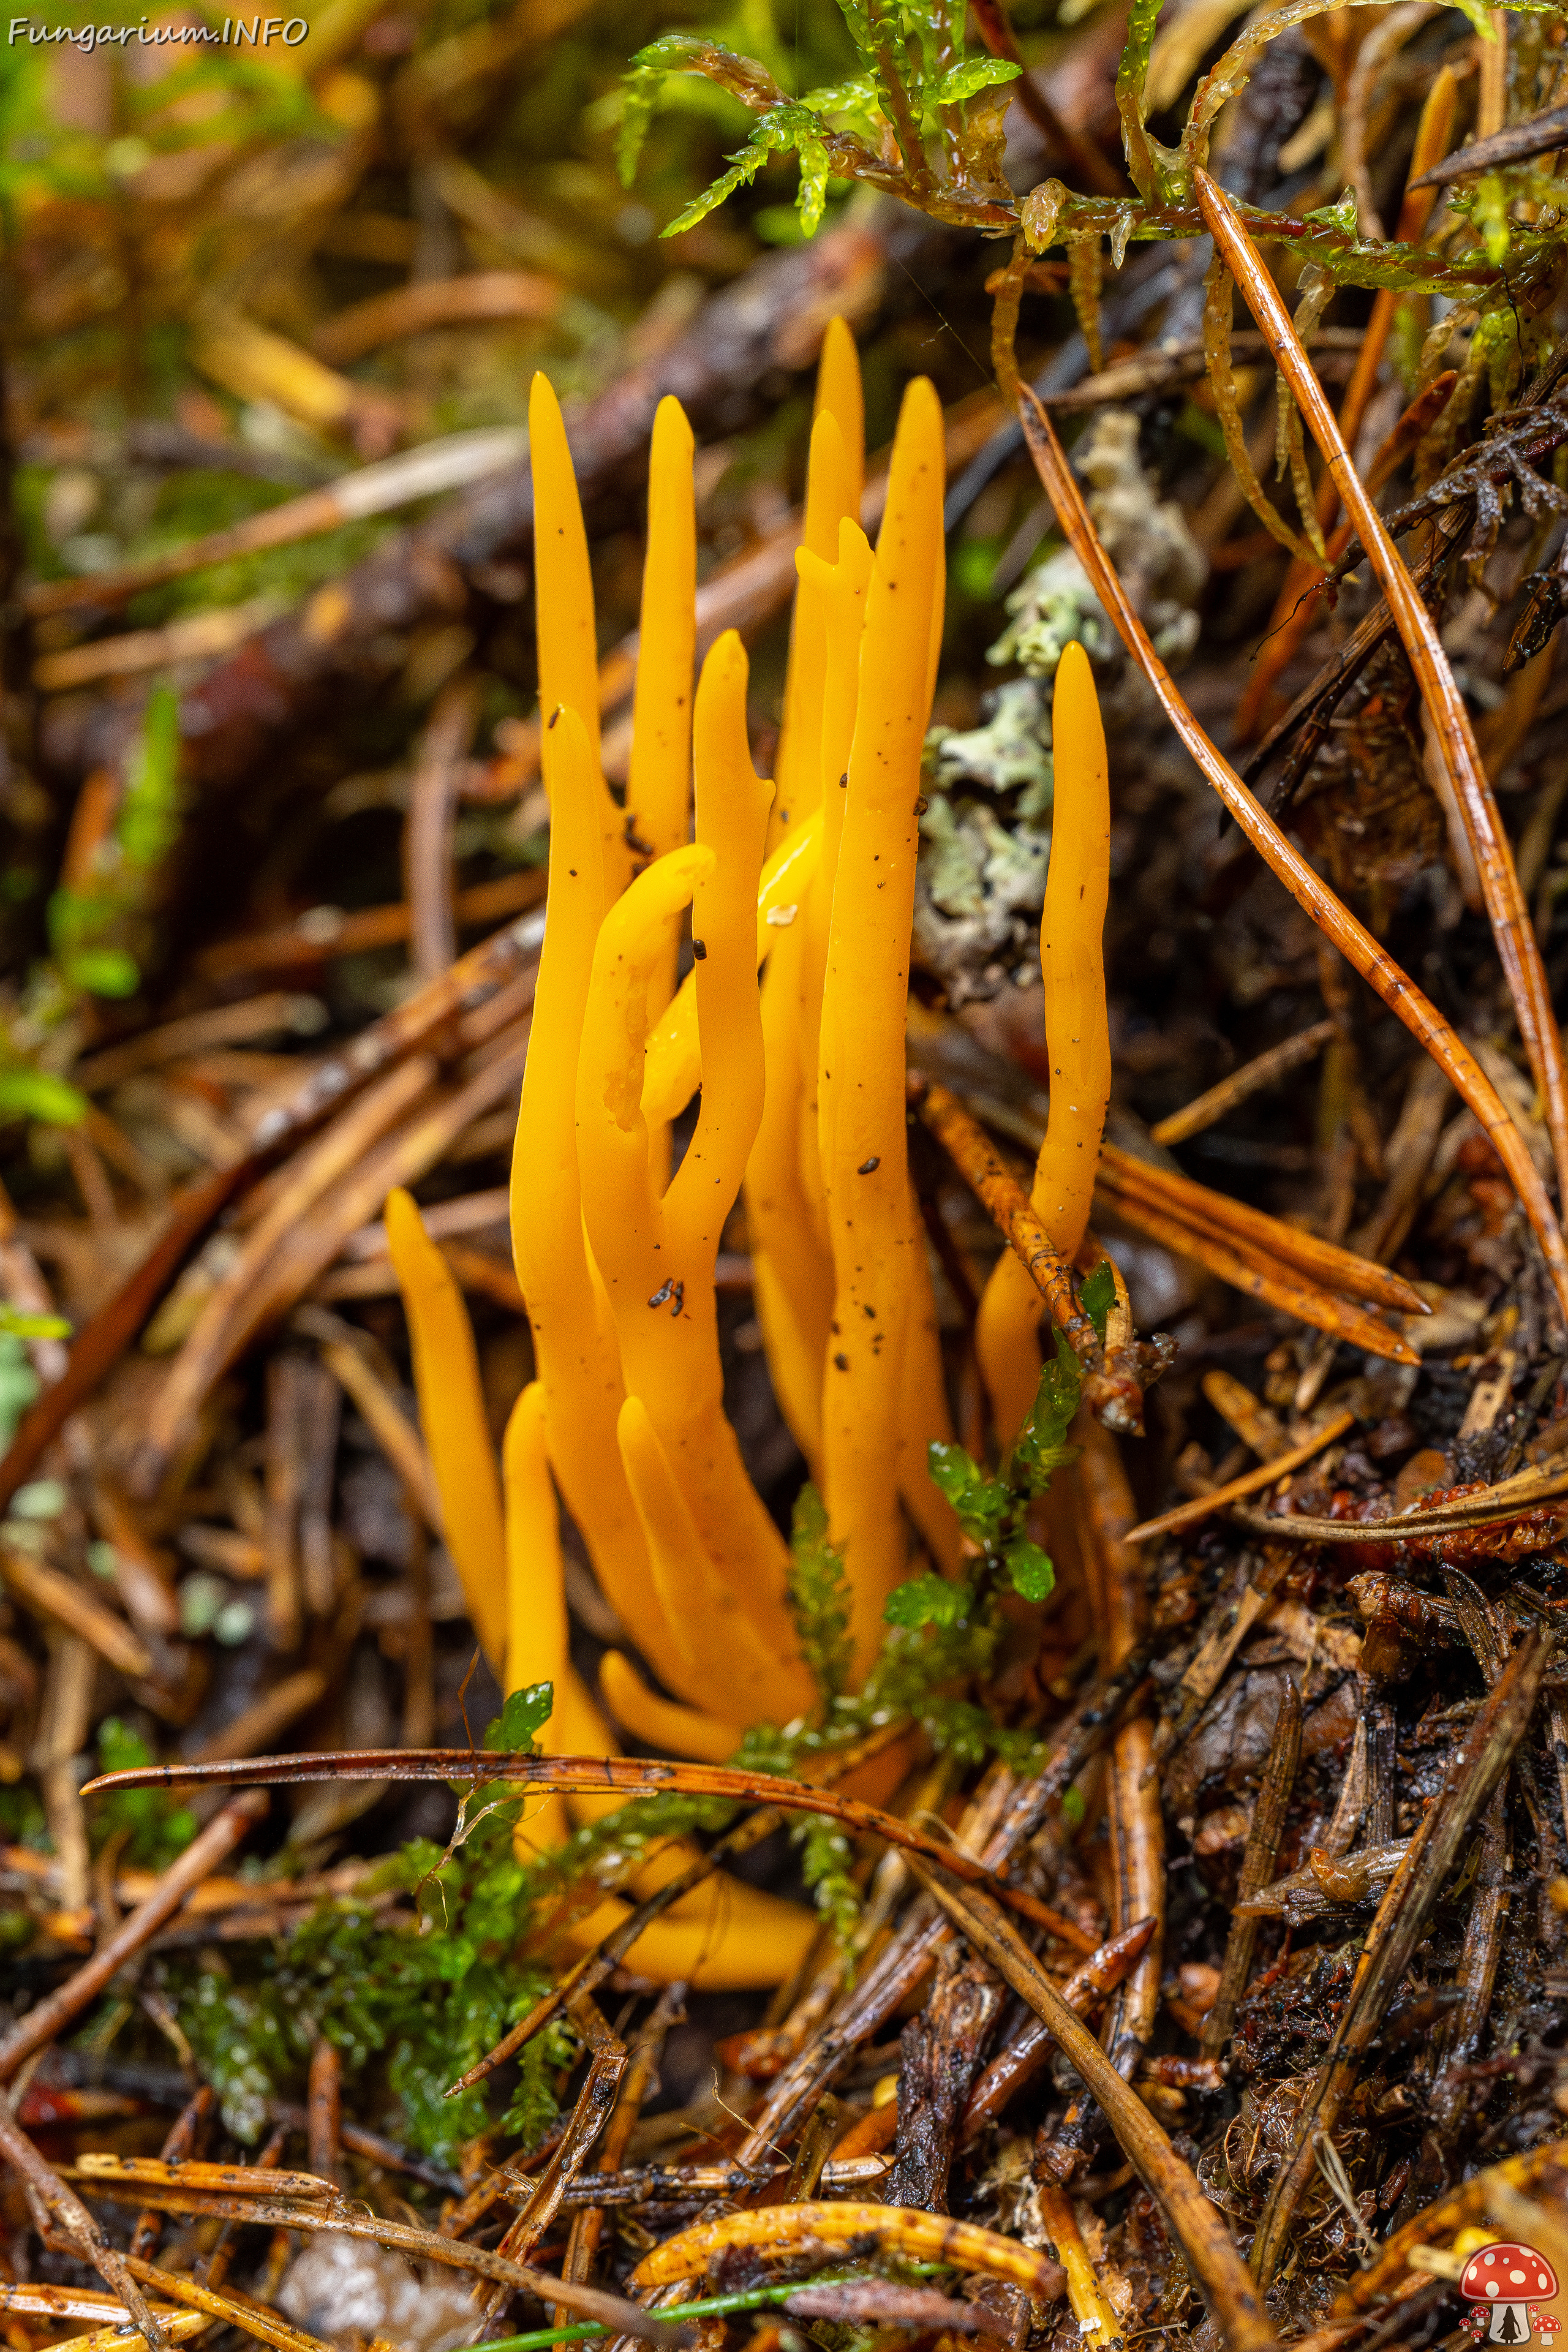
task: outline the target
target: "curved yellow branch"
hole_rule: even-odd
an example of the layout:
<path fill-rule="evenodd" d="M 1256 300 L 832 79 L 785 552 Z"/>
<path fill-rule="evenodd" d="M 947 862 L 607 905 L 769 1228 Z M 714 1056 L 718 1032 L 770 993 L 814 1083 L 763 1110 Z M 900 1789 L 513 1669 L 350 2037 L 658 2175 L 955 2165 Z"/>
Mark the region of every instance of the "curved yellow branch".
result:
<path fill-rule="evenodd" d="M 684 1900 L 702 1908 L 689 1912 L 679 1903 L 647 1929 L 629 1948 L 624 1966 L 656 1981 L 687 1981 L 699 1990 L 770 1990 L 791 1978 L 803 1963 L 819 1930 L 816 1914 L 718 1873 Z M 579 1949 L 592 1948 L 626 1921 L 632 1906 L 612 1895 L 571 1927 L 568 1939 Z"/>
<path fill-rule="evenodd" d="M 638 1519 L 619 1464 L 615 1425 L 625 1393 L 613 1324 L 603 1306 L 584 1241 L 576 1127 L 576 1085 L 584 1008 L 605 898 L 595 796 L 599 788 L 584 728 L 575 711 L 566 709 L 543 735 L 543 756 L 552 804 L 547 931 L 541 960 L 511 1172 L 511 1235 L 516 1272 L 527 1303 L 544 1399 L 550 1460 L 610 1604 L 662 1677 L 675 1655 L 653 1589 Z"/>
<path fill-rule="evenodd" d="M 803 544 L 832 562 L 837 551 L 839 521 L 846 516 L 858 522 L 864 485 L 864 407 L 858 360 L 852 334 L 842 320 L 830 320 L 819 360 L 802 532 Z M 781 841 L 821 803 L 822 782 L 819 764 L 821 688 L 826 645 L 819 616 L 797 602 L 792 621 L 781 730 L 774 771 L 778 793 L 770 818 L 770 846 Z"/>
<path fill-rule="evenodd" d="M 938 1567 L 952 1577 L 961 1574 L 963 1559 L 962 1532 L 955 1511 L 930 1476 L 929 1448 L 932 1442 L 951 1443 L 952 1428 L 945 1385 L 940 1331 L 923 1227 L 912 1190 L 908 1206 L 910 1239 L 908 1319 L 905 1331 L 898 1409 L 898 1485 L 904 1505 Z"/>
<path fill-rule="evenodd" d="M 677 1117 L 701 1084 L 701 1060 L 698 1032 L 696 972 L 695 966 L 649 1034 L 641 1106 L 650 1126 Z M 774 850 L 763 868 L 757 887 L 756 960 L 759 965 L 784 943 L 784 935 L 797 925 L 800 906 L 809 891 L 817 869 L 821 835 L 820 815 L 815 812 Z"/>
<path fill-rule="evenodd" d="M 746 1475 L 734 1433 L 723 1414 L 713 1269 L 724 1220 L 732 1206 L 762 1111 L 763 1067 L 754 958 L 755 898 L 768 789 L 752 773 L 745 730 L 746 657 L 732 632 L 710 652 L 699 687 L 693 735 L 699 844 L 656 862 L 605 917 L 594 961 L 578 1081 L 578 1131 L 588 1233 L 616 1320 L 626 1392 L 642 1400 L 708 1558 L 772 1655 L 783 1712 L 808 1700 L 784 1601 L 786 1548 Z M 662 1204 L 652 1202 L 642 1108 L 647 975 L 670 922 L 691 897 L 704 1086 L 697 1130 Z M 689 1697 L 688 1672 L 658 1664 L 661 1680 Z M 800 1700 L 784 1696 L 798 1682 Z"/>
<path fill-rule="evenodd" d="M 735 1755 L 742 1742 L 742 1727 L 698 1708 L 671 1702 L 651 1691 L 622 1653 L 613 1650 L 605 1653 L 600 1667 L 601 1688 L 606 1706 L 618 1722 L 637 1738 L 676 1758 L 727 1764 Z"/>
<path fill-rule="evenodd" d="M 413 1197 L 401 1186 L 388 1194 L 384 1213 L 389 1251 L 402 1294 L 409 1327 L 420 1416 L 440 1499 L 447 1544 L 460 1580 L 475 1635 L 492 1667 L 501 1666 L 506 1637 L 506 1551 L 500 1495 L 472 1330 L 462 1294 L 439 1250 L 427 1235 Z"/>
<path fill-rule="evenodd" d="M 1110 1087 L 1111 1070 L 1103 962 L 1103 930 L 1109 896 L 1110 817 L 1108 767 L 1104 733 L 1088 656 L 1076 641 L 1066 647 L 1057 675 L 1053 706 L 1054 797 L 1050 856 L 1041 927 L 1046 1032 L 1050 1067 L 1050 1106 L 1047 1136 L 1039 1152 L 1030 1201 L 1058 1252 L 1074 1258 L 1087 1226 Z M 1037 1290 L 1014 1252 L 1005 1250 L 987 1284 L 976 1326 L 976 1351 L 1001 1442 L 1011 1443 L 1033 1402 L 1041 1361 L 1036 1335 L 1042 1306 Z"/>
<path fill-rule="evenodd" d="M 816 1480 L 820 1475 L 822 1383 L 833 1302 L 832 1264 L 818 1242 L 802 1185 L 798 1143 L 804 1081 L 800 1007 L 805 936 L 803 915 L 780 934 L 763 976 L 761 997 L 765 1081 L 763 1109 L 743 1187 L 752 1258 L 754 1309 L 760 1324 L 775 1401 Z"/>

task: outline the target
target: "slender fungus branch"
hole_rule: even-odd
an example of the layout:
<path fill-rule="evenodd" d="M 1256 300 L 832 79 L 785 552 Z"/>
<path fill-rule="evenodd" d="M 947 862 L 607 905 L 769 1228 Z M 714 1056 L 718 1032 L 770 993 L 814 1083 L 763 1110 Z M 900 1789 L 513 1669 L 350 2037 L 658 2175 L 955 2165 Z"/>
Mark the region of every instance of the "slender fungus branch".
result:
<path fill-rule="evenodd" d="M 843 1554 L 852 1595 L 850 1627 L 858 1673 L 868 1669 L 880 1642 L 883 1603 L 907 1570 L 907 1549 L 897 1502 L 902 1351 L 910 1341 L 909 1257 L 925 1247 L 911 1214 L 907 1153 L 904 1048 L 922 750 L 932 695 L 945 577 L 942 519 L 944 457 L 941 404 L 929 380 L 918 379 L 905 394 L 893 449 L 886 509 L 866 602 L 854 729 L 842 793 L 843 830 L 833 887 L 818 1057 L 819 1156 L 835 1278 L 832 1329 L 824 1381 L 822 1460 L 831 1538 Z"/>
<path fill-rule="evenodd" d="M 599 787 L 586 732 L 576 712 L 563 709 L 543 737 L 543 758 L 552 805 L 549 903 L 511 1173 L 511 1237 L 516 1272 L 527 1302 L 543 1399 L 549 1462 L 611 1606 L 662 1678 L 679 1668 L 679 1656 L 655 1591 L 641 1528 L 621 1465 L 615 1429 L 624 1394 L 614 1336 L 598 1296 L 584 1235 L 576 1126 L 576 1082 L 584 1010 L 605 896 L 595 803 Z"/>
<path fill-rule="evenodd" d="M 949 1088 L 912 1075 L 907 1090 L 919 1116 L 992 1217 L 1059 1328 L 1085 1366 L 1092 1366 L 1099 1357 L 1099 1341 L 1091 1320 L 1078 1301 L 1071 1261 L 1056 1247 L 1023 1188 L 1004 1163 L 981 1126 Z"/>
<path fill-rule="evenodd" d="M 548 1461 L 547 1412 L 542 1383 L 537 1380 L 523 1389 L 509 1419 L 501 1453 L 505 1501 L 505 1686 L 508 1694 L 547 1681 L 552 1685 L 552 1714 L 536 1737 L 547 1752 L 612 1745 L 608 1732 L 571 1664 L 558 1512 Z M 564 1842 L 572 1828 L 563 1799 L 552 1795 L 538 1811 L 520 1818 L 513 1847 L 545 1851 Z"/>
<path fill-rule="evenodd" d="M 642 854 L 660 856 L 685 844 L 689 815 L 691 719 L 696 635 L 696 526 L 692 467 L 694 436 L 679 402 L 666 395 L 656 414 L 649 454 L 647 544 L 639 629 L 625 836 L 647 845 Z M 657 1015 L 674 994 L 675 943 L 671 939 L 664 969 L 656 976 L 651 1008 Z"/>
<path fill-rule="evenodd" d="M 1055 1248 L 1070 1265 L 1087 1227 L 1110 1087 L 1111 1072 L 1102 935 L 1110 888 L 1110 812 L 1108 756 L 1092 675 L 1084 647 L 1075 641 L 1066 646 L 1056 677 L 1052 726 L 1055 790 L 1050 852 L 1040 930 L 1045 1024 L 1051 1076 L 1047 1131 L 1039 1151 L 1029 1203 Z M 1029 1411 L 1039 1377 L 1038 1311 L 1028 1265 L 1005 1255 L 997 1263 L 984 1293 L 975 1328 L 975 1347 L 1002 1440 L 1010 1443 Z"/>
<path fill-rule="evenodd" d="M 487 1657 L 499 1666 L 506 1654 L 506 1556 L 500 1497 L 471 1326 L 460 1290 L 440 1249 L 426 1233 L 411 1195 L 401 1187 L 389 1193 L 384 1213 L 389 1254 L 396 1271 L 407 1316 L 426 1444 L 440 1498 L 444 1535 L 461 1581 L 470 1621 Z"/>
<path fill-rule="evenodd" d="M 602 849 L 604 887 L 613 899 L 629 877 L 631 855 L 621 814 L 611 798 L 601 772 L 597 648 L 593 585 L 578 489 L 558 399 L 546 375 L 535 373 L 530 395 L 530 457 L 534 493 L 534 586 L 541 711 L 548 727 L 551 714 L 563 704 L 576 712 L 584 726 L 594 779 L 592 797 Z M 549 765 L 545 767 L 545 785 L 551 791 Z"/>
<path fill-rule="evenodd" d="M 1487 1133 L 1509 1173 L 1544 1257 L 1559 1304 L 1568 1320 L 1568 1250 L 1547 1193 L 1517 1127 L 1478 1060 L 1436 1009 L 1288 840 L 1195 720 L 1163 665 L 1100 541 L 1078 482 L 1046 410 L 1026 390 L 1020 415 L 1027 446 L 1066 536 L 1132 656 L 1142 669 L 1177 734 L 1241 830 L 1297 901 L 1436 1061 Z"/>
<path fill-rule="evenodd" d="M 1542 1099 L 1563 1198 L 1568 1199 L 1568 1074 L 1543 960 L 1466 706 L 1459 693 L 1436 625 L 1361 479 L 1284 304 L 1227 196 L 1207 174 L 1199 170 L 1194 180 L 1205 221 L 1237 278 L 1313 434 L 1384 595 L 1421 689 L 1462 815 L 1522 1040 Z M 1560 1277 L 1559 1297 L 1568 1297 Z"/>

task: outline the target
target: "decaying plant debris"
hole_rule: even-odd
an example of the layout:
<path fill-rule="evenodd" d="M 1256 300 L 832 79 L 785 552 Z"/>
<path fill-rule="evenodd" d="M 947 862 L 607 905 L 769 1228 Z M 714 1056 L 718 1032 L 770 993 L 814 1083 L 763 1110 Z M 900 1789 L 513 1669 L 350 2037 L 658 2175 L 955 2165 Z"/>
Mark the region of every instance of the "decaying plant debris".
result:
<path fill-rule="evenodd" d="M 645 2342 L 718 2352 L 1410 2346 L 1477 2335 L 1468 2258 L 1516 2242 L 1568 2281 L 1568 1281 L 1562 618 L 1568 608 L 1568 17 L 1560 7 L 884 0 L 716 11 L 337 0 L 287 46 L 14 38 L 6 48 L 0 1047 L 0 2324 L 14 2352 L 242 2338 L 292 2351 Z M 895 924 L 860 711 L 910 736 Z M 895 1135 L 834 1177 L 826 1036 L 851 1056 L 854 1111 Z M 1557 2294 L 1492 2314 L 1501 2342 L 1557 2332 Z M 1052 1209 L 1065 1139 L 1083 1152 L 1077 1220 Z M 881 1376 L 883 1342 L 926 1368 L 913 1401 Z M 940 635 L 923 767 L 912 707 Z"/>

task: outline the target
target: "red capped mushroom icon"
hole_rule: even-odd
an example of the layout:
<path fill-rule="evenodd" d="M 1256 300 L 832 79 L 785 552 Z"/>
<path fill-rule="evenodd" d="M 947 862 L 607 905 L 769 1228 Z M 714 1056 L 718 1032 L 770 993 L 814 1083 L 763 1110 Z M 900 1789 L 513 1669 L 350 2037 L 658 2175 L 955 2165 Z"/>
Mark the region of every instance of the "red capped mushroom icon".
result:
<path fill-rule="evenodd" d="M 1533 2312 L 1530 2307 L 1536 2299 L 1556 2296 L 1558 2283 L 1551 2264 L 1532 2246 L 1503 2242 L 1479 2249 L 1468 2262 L 1458 2284 L 1461 2296 L 1490 2311 L 1487 2339 L 1510 2346 L 1529 2343 L 1533 2327 L 1543 2338 L 1558 2332 L 1559 2323 L 1549 2314 Z"/>

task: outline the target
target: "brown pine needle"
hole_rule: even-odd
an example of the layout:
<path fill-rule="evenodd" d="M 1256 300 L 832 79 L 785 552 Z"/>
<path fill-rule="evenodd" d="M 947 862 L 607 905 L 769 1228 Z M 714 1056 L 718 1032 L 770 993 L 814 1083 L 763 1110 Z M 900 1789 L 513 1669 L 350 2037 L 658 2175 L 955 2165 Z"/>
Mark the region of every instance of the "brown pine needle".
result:
<path fill-rule="evenodd" d="M 1167 1148 L 1208 1128 L 1253 1094 L 1270 1086 L 1295 1068 L 1312 1059 L 1336 1032 L 1336 1023 L 1327 1018 L 1268 1049 L 1149 1129 L 1152 1141 Z"/>
<path fill-rule="evenodd" d="M 1337 1412 L 1303 1442 L 1227 1483 L 1131 1528 L 1124 1539 L 1128 1542 L 1142 1542 L 1189 1528 L 1230 1505 L 1288 1475 L 1343 1434 L 1354 1424 L 1356 1415 L 1347 1409 Z"/>
<path fill-rule="evenodd" d="M 1177 1254 L 1190 1257 L 1242 1294 L 1279 1308 L 1297 1319 L 1393 1361 L 1416 1363 L 1419 1355 L 1402 1336 L 1371 1313 L 1299 1277 L 1291 1267 L 1229 1234 L 1212 1234 L 1134 1193 L 1104 1184 L 1105 1203 L 1123 1222 Z"/>
<path fill-rule="evenodd" d="M 1056 1250 L 1022 1186 L 1005 1165 L 980 1125 L 948 1088 L 911 1077 L 909 1093 L 921 1120 L 942 1147 L 1029 1274 L 1052 1317 L 1082 1362 L 1093 1362 L 1100 1351 L 1093 1324 L 1078 1301 L 1069 1262 Z"/>
<path fill-rule="evenodd" d="M 677 1790 L 829 1816 L 912 1854 L 923 1855 L 962 1879 L 992 1885 L 998 1900 L 1037 1922 L 1042 1906 L 1004 1884 L 985 1865 L 878 1807 L 797 1780 L 705 1764 L 623 1758 L 564 1757 L 542 1758 L 473 1749 L 361 1749 L 310 1756 L 277 1756 L 198 1766 L 150 1766 L 100 1776 L 84 1786 L 83 1795 L 116 1789 L 238 1780 L 251 1786 L 354 1780 L 430 1780 L 507 1784 L 521 1789 L 637 1794 Z M 1050 1915 L 1051 1931 L 1087 1953 L 1096 1940 L 1059 1914 Z"/>
<path fill-rule="evenodd" d="M 1275 824 L 1194 717 L 1163 665 L 1101 543 L 1079 487 L 1044 406 L 1026 389 L 1019 411 L 1027 446 L 1066 535 L 1129 651 L 1140 665 L 1182 741 L 1241 829 L 1296 900 L 1439 1064 L 1493 1144 L 1515 1187 L 1547 1265 L 1560 1307 L 1568 1320 L 1568 1251 L 1546 1190 L 1500 1095 L 1461 1038 Z"/>
<path fill-rule="evenodd" d="M 1206 223 L 1269 343 L 1309 425 L 1389 605 L 1434 727 L 1461 812 L 1523 1044 L 1542 1100 L 1557 1170 L 1560 1197 L 1568 1200 L 1568 1076 L 1544 962 L 1468 711 L 1459 694 L 1436 624 L 1357 473 L 1335 418 L 1283 303 L 1233 205 L 1215 182 L 1200 169 L 1194 179 Z"/>
<path fill-rule="evenodd" d="M 914 2259 L 938 2260 L 964 2270 L 1014 2280 L 1043 2296 L 1059 2294 L 1059 2266 L 1045 2255 L 984 2227 L 937 2214 L 892 2207 L 807 2201 L 738 2212 L 692 2225 L 650 2251 L 633 2273 L 633 2284 L 643 2287 L 671 2284 L 698 2274 L 711 2258 L 729 2246 L 784 2253 L 806 2238 L 829 2245 L 873 2242 L 889 2252 Z"/>
<path fill-rule="evenodd" d="M 1113 1145 L 1101 1144 L 1100 1181 L 1118 1192 L 1148 1200 L 1185 1223 L 1218 1230 L 1245 1255 L 1252 1247 L 1264 1257 L 1284 1262 L 1321 1285 L 1398 1312 L 1423 1314 L 1431 1311 L 1419 1292 L 1392 1270 L 1300 1227 L 1254 1209 L 1173 1171 L 1164 1170 Z"/>

